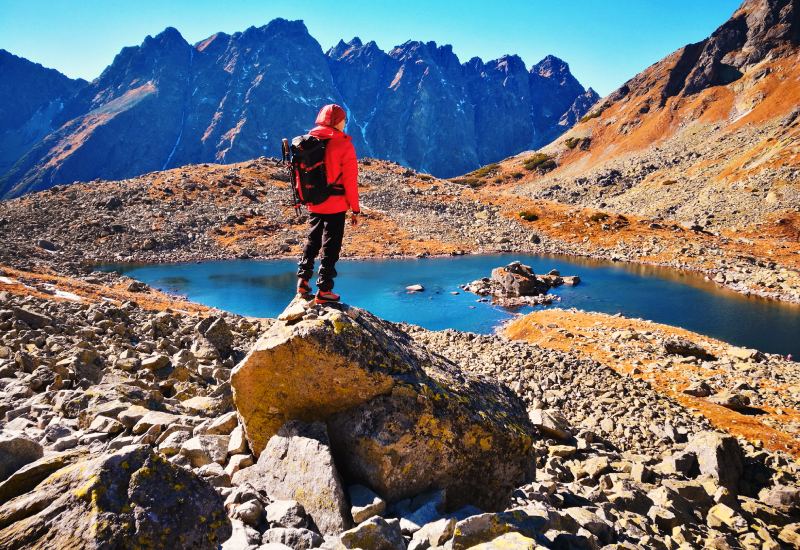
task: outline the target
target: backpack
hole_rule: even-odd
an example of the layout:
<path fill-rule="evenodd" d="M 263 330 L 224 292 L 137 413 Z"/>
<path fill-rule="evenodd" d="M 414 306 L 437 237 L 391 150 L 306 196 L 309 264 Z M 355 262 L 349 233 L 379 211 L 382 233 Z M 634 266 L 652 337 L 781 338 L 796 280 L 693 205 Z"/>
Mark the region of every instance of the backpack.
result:
<path fill-rule="evenodd" d="M 297 193 L 297 201 L 304 205 L 319 205 L 333 195 L 344 195 L 344 188 L 339 182 L 341 175 L 333 182 L 328 182 L 325 160 L 325 155 L 327 140 L 320 139 L 314 136 L 306 134 L 292 138 L 290 150 L 290 159 L 293 177 L 292 183 Z"/>

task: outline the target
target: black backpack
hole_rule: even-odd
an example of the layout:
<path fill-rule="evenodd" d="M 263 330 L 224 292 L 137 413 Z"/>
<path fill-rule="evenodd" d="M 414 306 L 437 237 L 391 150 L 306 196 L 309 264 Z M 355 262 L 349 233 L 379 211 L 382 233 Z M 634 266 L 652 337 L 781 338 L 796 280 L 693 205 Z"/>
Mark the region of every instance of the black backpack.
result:
<path fill-rule="evenodd" d="M 292 139 L 290 150 L 290 159 L 293 177 L 292 183 L 296 190 L 299 203 L 305 205 L 319 205 L 333 195 L 344 195 L 344 188 L 339 182 L 341 175 L 333 182 L 328 182 L 325 160 L 325 154 L 327 141 L 311 135 L 301 135 Z"/>

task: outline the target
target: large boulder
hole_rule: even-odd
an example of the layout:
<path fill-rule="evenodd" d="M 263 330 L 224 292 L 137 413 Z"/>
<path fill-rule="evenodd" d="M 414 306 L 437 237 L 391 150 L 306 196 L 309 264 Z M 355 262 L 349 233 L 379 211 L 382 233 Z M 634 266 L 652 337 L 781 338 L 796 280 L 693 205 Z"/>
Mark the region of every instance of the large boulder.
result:
<path fill-rule="evenodd" d="M 151 548 L 172 546 L 181 548 L 214 549 L 231 535 L 231 525 L 224 509 L 222 500 L 211 486 L 192 473 L 168 462 L 145 446 L 128 446 L 114 453 L 75 462 L 52 473 L 29 493 L 19 495 L 0 506 L 0 548 Z"/>
<path fill-rule="evenodd" d="M 238 485 L 246 482 L 277 499 L 288 499 L 299 502 L 310 516 L 321 533 L 329 535 L 334 535 L 349 528 L 352 522 L 342 482 L 334 464 L 325 427 L 322 423 L 307 424 L 299 421 L 289 421 L 271 439 L 254 466 L 241 470 L 234 475 L 233 482 Z M 298 525 L 283 525 L 287 527 L 298 527 Z"/>
<path fill-rule="evenodd" d="M 437 488 L 447 488 L 448 508 L 471 503 L 486 509 L 500 509 L 506 504 L 512 489 L 533 476 L 532 428 L 521 400 L 498 382 L 470 377 L 452 363 L 416 344 L 410 336 L 394 325 L 358 308 L 325 306 L 310 309 L 295 322 L 276 322 L 231 374 L 233 396 L 250 448 L 259 455 L 269 439 L 287 420 L 325 421 L 337 464 L 348 481 L 363 483 L 391 502 Z"/>

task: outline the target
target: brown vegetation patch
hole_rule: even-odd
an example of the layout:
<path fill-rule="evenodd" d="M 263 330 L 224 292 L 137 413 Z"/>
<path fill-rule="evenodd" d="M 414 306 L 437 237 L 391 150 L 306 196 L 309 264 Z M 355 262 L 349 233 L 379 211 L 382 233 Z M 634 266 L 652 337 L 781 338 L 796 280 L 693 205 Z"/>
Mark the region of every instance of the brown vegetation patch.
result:
<path fill-rule="evenodd" d="M 756 416 L 743 414 L 712 403 L 705 399 L 687 395 L 681 392 L 689 385 L 690 374 L 710 377 L 717 372 L 684 363 L 677 363 L 665 368 L 647 369 L 647 365 L 654 359 L 637 340 L 625 341 L 625 354 L 620 353 L 621 343 L 613 339 L 617 331 L 656 332 L 664 337 L 680 336 L 718 353 L 729 347 L 726 343 L 683 329 L 657 323 L 597 313 L 568 310 L 551 309 L 537 311 L 513 321 L 505 327 L 504 334 L 509 338 L 523 340 L 550 349 L 575 352 L 610 367 L 621 374 L 645 379 L 656 390 L 706 418 L 718 428 L 761 444 L 767 449 L 785 451 L 800 459 L 800 440 L 790 432 L 774 428 L 773 425 L 786 425 L 800 421 L 800 411 L 783 408 L 781 414 L 768 407 L 764 408 L 765 414 Z M 780 391 L 780 388 L 770 387 L 762 381 L 752 381 L 767 391 Z M 637 347 L 641 351 L 636 364 L 628 358 Z"/>

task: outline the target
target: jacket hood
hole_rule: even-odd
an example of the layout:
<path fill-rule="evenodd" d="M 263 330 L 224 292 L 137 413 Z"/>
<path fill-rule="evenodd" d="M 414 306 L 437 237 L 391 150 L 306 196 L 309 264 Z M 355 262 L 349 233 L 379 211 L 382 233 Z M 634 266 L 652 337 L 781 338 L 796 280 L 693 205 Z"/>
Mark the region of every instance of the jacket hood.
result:
<path fill-rule="evenodd" d="M 317 126 L 308 132 L 309 134 L 315 137 L 322 139 L 350 139 L 350 136 L 341 131 L 329 126 Z"/>
<path fill-rule="evenodd" d="M 321 126 L 334 126 L 346 119 L 346 113 L 343 108 L 336 104 L 329 104 L 322 107 L 317 116 L 314 124 Z"/>

